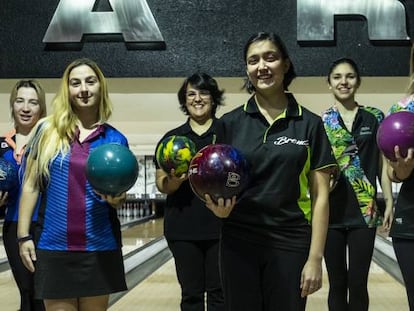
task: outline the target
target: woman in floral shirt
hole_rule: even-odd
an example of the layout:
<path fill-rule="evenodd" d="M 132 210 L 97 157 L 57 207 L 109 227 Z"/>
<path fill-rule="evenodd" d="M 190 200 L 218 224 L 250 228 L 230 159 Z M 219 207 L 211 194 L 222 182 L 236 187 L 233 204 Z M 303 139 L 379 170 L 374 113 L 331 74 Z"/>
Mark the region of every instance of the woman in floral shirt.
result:
<path fill-rule="evenodd" d="M 361 83 L 361 79 L 357 65 L 350 59 L 343 58 L 335 61 L 331 66 L 327 80 L 330 89 L 334 96 L 334 105 L 323 113 L 323 119 L 325 128 L 338 164 L 338 170 L 331 180 L 330 207 L 330 219 L 325 252 L 325 258 L 330 284 L 328 300 L 329 309 L 337 311 L 346 310 L 368 310 L 369 301 L 367 287 L 368 273 L 372 257 L 377 225 L 383 224 L 385 228 L 389 229 L 392 218 L 392 200 L 391 183 L 387 177 L 386 165 L 382 165 L 384 159 L 376 144 L 376 134 L 378 127 L 385 115 L 378 109 L 359 105 L 355 100 L 355 94 Z M 386 205 L 384 216 L 380 215 L 376 201 L 377 191 L 376 186 L 377 178 L 380 179 Z"/>

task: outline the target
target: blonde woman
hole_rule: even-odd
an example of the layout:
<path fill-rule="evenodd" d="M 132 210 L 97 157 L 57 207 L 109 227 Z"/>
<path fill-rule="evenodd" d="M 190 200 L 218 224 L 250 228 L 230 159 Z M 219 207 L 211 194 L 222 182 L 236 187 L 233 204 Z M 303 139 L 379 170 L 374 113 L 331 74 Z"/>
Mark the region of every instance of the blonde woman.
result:
<path fill-rule="evenodd" d="M 85 170 L 87 158 L 91 150 L 102 144 L 113 142 L 128 146 L 127 139 L 120 132 L 106 123 L 112 112 L 112 106 L 108 95 L 107 84 L 102 72 L 94 61 L 87 59 L 77 59 L 65 69 L 60 87 L 52 103 L 54 113 L 40 122 L 29 145 L 26 173 L 24 178 L 18 225 L 18 239 L 20 246 L 20 255 L 25 266 L 35 273 L 35 293 L 37 298 L 43 299 L 47 310 L 107 310 L 109 293 L 126 290 L 121 245 L 120 224 L 115 210 L 125 199 L 125 193 L 116 197 L 100 195 L 94 191 L 86 179 Z M 40 192 L 42 197 L 39 213 L 39 227 L 33 237 L 29 231 L 31 217 Z"/>

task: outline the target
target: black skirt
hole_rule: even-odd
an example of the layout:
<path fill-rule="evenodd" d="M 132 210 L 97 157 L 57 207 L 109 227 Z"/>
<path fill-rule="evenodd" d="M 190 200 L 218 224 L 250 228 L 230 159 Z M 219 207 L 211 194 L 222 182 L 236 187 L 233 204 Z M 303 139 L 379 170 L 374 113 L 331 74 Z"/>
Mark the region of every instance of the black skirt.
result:
<path fill-rule="evenodd" d="M 64 299 L 105 295 L 126 290 L 125 274 L 121 250 L 93 252 L 57 251 L 36 250 L 37 260 L 35 264 L 35 297 L 38 299 Z"/>

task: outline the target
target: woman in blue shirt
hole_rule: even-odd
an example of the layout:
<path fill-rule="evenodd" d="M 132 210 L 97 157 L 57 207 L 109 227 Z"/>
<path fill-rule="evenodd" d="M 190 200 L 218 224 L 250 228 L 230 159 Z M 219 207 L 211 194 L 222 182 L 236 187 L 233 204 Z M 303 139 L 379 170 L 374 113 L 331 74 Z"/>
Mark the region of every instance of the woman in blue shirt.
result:
<path fill-rule="evenodd" d="M 30 133 L 33 128 L 40 119 L 46 116 L 46 108 L 45 93 L 40 83 L 36 80 L 19 80 L 14 86 L 10 95 L 10 105 L 11 115 L 14 122 L 14 128 L 2 137 L 0 137 L 0 156 L 7 160 L 19 170 L 21 166 L 24 154 Z M 9 264 L 20 293 L 20 311 L 44 310 L 43 302 L 34 298 L 33 273 L 27 270 L 22 263 L 19 253 L 18 243 L 16 242 L 17 236 L 18 207 L 21 188 L 21 178 L 17 182 L 17 187 L 11 191 L 5 192 L 0 191 L 0 209 L 5 208 L 5 217 L 2 235 L 3 241 Z M 37 209 L 33 214 L 31 227 L 32 229 L 37 219 Z"/>
<path fill-rule="evenodd" d="M 126 192 L 115 197 L 96 193 L 86 178 L 86 164 L 89 153 L 98 146 L 108 143 L 128 144 L 125 136 L 106 122 L 113 112 L 104 75 L 96 63 L 89 59 L 78 59 L 69 64 L 64 73 L 60 87 L 52 103 L 55 112 L 39 123 L 35 133 L 28 146 L 27 166 L 24 177 L 18 224 L 18 237 L 22 261 L 29 270 L 35 272 L 35 296 L 44 300 L 46 309 L 95 310 L 107 310 L 110 293 L 126 290 L 125 275 L 122 254 L 120 225 L 115 208 L 121 206 L 126 197 Z M 30 219 L 40 193 L 42 197 L 39 213 L 39 224 L 33 238 L 29 231 Z"/>

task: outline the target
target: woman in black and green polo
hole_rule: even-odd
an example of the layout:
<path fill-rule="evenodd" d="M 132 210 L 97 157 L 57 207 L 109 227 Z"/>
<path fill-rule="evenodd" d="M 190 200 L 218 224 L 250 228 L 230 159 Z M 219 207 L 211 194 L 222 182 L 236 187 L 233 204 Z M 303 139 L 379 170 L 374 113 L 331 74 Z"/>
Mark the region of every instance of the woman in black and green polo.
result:
<path fill-rule="evenodd" d="M 239 197 L 225 200 L 221 198 L 216 205 L 206 194 L 207 205 L 218 217 L 225 218 L 223 223 L 220 252 L 222 280 L 226 306 L 226 310 L 236 311 L 305 310 L 306 297 L 322 287 L 322 263 L 328 220 L 329 173 L 336 164 L 320 117 L 298 104 L 293 95 L 286 90 L 295 76 L 294 68 L 282 40 L 276 35 L 269 33 L 258 33 L 248 40 L 244 52 L 248 80 L 246 86 L 252 97 L 243 105 L 224 115 L 220 120 L 222 128 L 218 133 L 219 141 L 232 145 L 243 153 L 250 165 L 250 184 Z"/>

